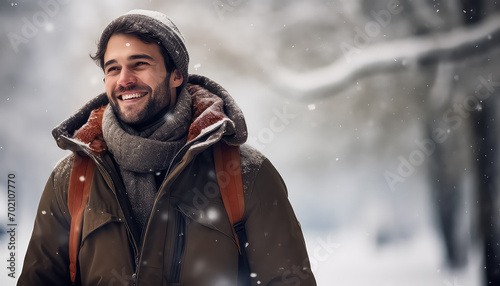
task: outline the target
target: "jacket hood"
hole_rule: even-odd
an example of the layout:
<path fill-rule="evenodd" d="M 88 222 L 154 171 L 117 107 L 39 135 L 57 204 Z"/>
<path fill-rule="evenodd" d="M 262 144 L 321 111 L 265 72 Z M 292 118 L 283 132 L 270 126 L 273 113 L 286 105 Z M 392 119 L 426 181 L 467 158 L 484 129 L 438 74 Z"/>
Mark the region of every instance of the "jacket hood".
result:
<path fill-rule="evenodd" d="M 217 83 L 204 76 L 190 74 L 188 82 L 189 85 L 202 87 L 188 89 L 193 99 L 193 104 L 192 108 L 194 114 L 189 132 L 189 141 L 195 141 L 209 133 L 216 133 L 218 138 L 212 138 L 211 141 L 223 140 L 230 145 L 242 145 L 247 139 L 247 130 L 245 120 L 241 110 L 234 100 L 224 88 Z M 62 149 L 74 151 L 80 151 L 87 146 L 89 142 L 83 142 L 73 138 L 75 132 L 87 123 L 93 111 L 107 105 L 109 101 L 105 93 L 101 93 L 87 103 L 75 113 L 52 130 L 52 134 L 56 141 L 58 146 Z M 206 97 L 214 96 L 222 100 L 222 110 L 210 107 L 207 103 Z"/>

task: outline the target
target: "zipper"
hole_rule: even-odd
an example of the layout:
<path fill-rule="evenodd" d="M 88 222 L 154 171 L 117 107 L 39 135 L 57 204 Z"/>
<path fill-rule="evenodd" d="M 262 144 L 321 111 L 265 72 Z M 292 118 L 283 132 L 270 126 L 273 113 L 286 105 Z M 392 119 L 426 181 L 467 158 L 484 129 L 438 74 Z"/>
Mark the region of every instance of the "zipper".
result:
<path fill-rule="evenodd" d="M 171 279 L 170 280 L 171 283 L 179 283 L 180 278 L 181 264 L 185 246 L 185 238 L 186 222 L 183 214 L 176 210 L 177 235 L 175 241 L 173 254 L 171 270 L 170 275 Z"/>
<path fill-rule="evenodd" d="M 178 160 L 178 157 L 188 149 L 192 145 L 193 141 L 183 146 L 176 154 L 173 159 L 168 168 L 165 177 L 165 179 L 159 188 L 155 198 L 154 204 L 149 217 L 148 222 L 144 231 L 144 234 L 147 234 L 149 229 L 151 220 L 153 216 L 156 205 L 161 195 L 161 190 L 165 188 L 165 186 L 168 181 L 171 171 L 176 169 L 178 165 L 182 164 L 182 160 Z M 141 247 L 139 253 L 139 257 L 137 265 L 139 265 L 142 260 L 142 257 L 146 239 L 142 239 Z M 136 277 L 138 277 L 140 270 L 140 266 L 136 271 Z M 175 166 L 174 164 L 175 161 Z M 180 264 L 179 267 L 180 269 Z"/>

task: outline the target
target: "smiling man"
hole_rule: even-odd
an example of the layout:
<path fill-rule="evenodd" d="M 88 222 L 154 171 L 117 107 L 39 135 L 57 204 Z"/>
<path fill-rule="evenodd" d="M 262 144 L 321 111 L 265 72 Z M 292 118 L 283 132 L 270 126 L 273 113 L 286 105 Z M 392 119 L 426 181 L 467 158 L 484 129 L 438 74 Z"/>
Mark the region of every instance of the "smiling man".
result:
<path fill-rule="evenodd" d="M 182 84 L 183 80 L 182 74 L 177 69 L 168 74 L 158 44 L 145 43 L 134 36 L 123 34 L 115 34 L 110 37 L 104 57 L 105 89 L 113 109 L 121 121 L 128 124 L 137 125 L 143 124 L 151 120 L 165 115 L 171 103 L 175 103 L 176 95 L 176 88 Z"/>
<path fill-rule="evenodd" d="M 182 35 L 174 24 L 161 12 L 134 10 L 111 22 L 102 33 L 94 59 L 104 72 L 104 93 L 97 96 L 52 131 L 58 146 L 73 152 L 58 164 L 51 174 L 41 198 L 19 285 L 183 285 L 187 286 L 262 285 L 316 285 L 310 266 L 301 229 L 288 200 L 285 184 L 268 159 L 246 144 L 247 132 L 243 114 L 226 90 L 206 77 L 188 74 L 189 58 Z"/>

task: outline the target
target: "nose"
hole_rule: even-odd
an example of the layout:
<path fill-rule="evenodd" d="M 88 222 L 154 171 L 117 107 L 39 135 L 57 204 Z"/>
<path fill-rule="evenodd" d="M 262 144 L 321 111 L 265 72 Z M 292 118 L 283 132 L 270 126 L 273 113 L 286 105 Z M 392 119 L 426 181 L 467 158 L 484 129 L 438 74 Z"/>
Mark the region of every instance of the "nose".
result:
<path fill-rule="evenodd" d="M 137 79 L 134 73 L 130 70 L 125 67 L 123 67 L 120 72 L 120 75 L 118 80 L 117 83 L 120 86 L 125 87 L 136 84 L 137 80 Z"/>

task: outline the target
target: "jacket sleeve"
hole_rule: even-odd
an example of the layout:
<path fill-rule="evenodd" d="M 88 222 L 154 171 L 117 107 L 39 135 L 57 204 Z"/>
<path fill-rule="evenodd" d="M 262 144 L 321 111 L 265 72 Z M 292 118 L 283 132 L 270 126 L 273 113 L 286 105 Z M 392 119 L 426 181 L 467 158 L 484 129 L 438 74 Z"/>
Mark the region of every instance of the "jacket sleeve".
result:
<path fill-rule="evenodd" d="M 70 220 L 66 200 L 67 196 L 66 193 L 69 182 L 69 175 L 71 168 L 70 157 L 66 157 L 55 169 L 48 180 L 42 195 L 37 212 L 35 220 L 34 227 L 25 258 L 22 272 L 17 285 L 34 285 L 38 286 L 51 285 L 71 285 L 70 279 L 68 251 Z"/>
<path fill-rule="evenodd" d="M 286 187 L 280 175 L 270 162 L 266 158 L 258 171 L 248 196 L 245 213 L 245 225 L 248 242 L 246 250 L 250 266 L 252 285 L 263 285 L 276 286 L 280 285 L 311 286 L 316 285 L 315 279 L 311 271 L 310 265 L 301 228 L 288 199 Z"/>

